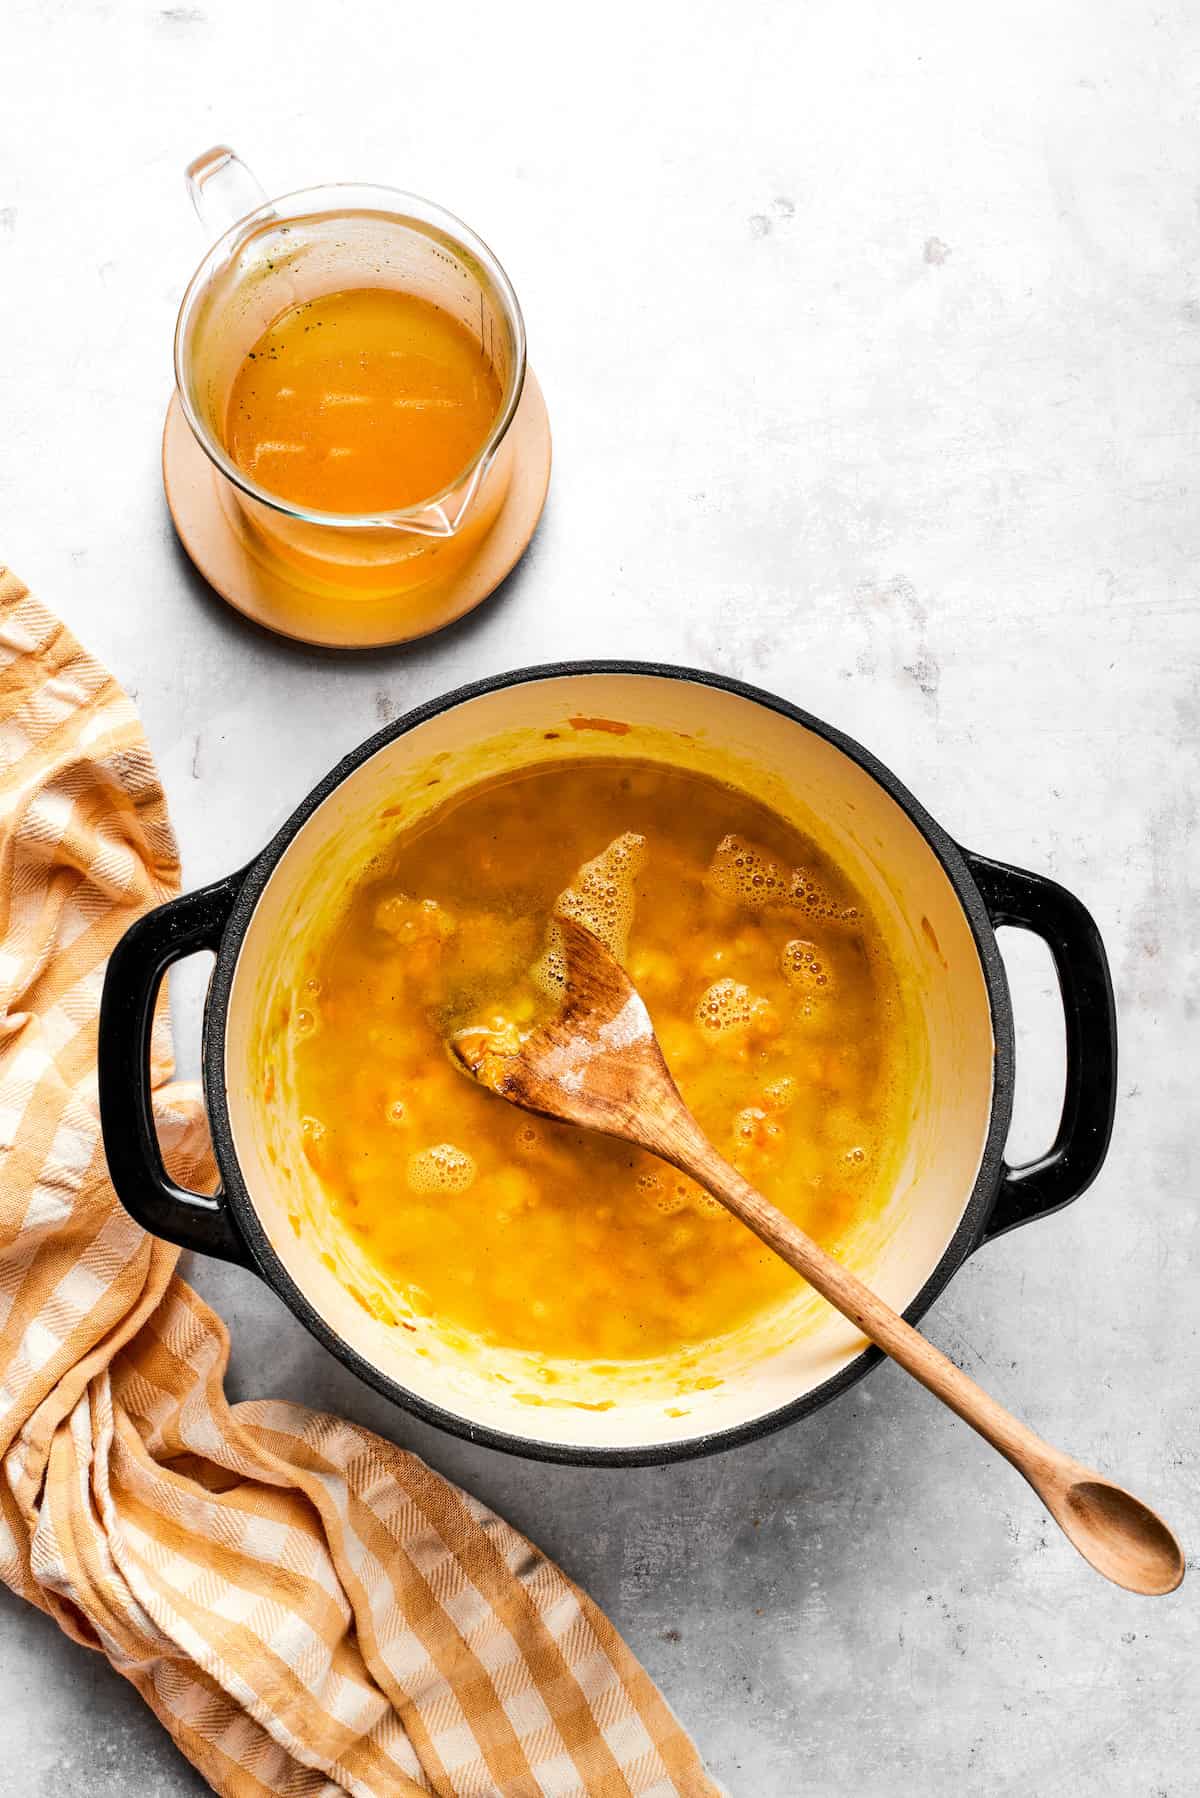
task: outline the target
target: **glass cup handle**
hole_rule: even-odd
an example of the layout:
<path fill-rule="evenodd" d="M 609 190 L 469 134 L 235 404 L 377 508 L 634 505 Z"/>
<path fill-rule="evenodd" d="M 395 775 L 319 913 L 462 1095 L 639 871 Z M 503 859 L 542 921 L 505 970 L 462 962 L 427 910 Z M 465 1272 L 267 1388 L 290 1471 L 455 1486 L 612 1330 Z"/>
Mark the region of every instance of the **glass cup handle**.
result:
<path fill-rule="evenodd" d="M 195 210 L 203 225 L 217 238 L 246 216 L 267 204 L 268 198 L 251 172 L 230 147 L 218 144 L 190 162 L 185 172 L 187 188 Z"/>

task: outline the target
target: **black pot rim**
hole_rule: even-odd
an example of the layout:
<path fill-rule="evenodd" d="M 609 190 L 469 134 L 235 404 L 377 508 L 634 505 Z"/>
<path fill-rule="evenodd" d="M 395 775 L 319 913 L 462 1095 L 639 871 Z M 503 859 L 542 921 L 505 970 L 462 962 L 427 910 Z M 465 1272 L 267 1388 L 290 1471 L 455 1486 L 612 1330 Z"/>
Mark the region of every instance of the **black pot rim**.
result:
<path fill-rule="evenodd" d="M 911 1324 L 919 1321 L 980 1241 L 1005 1171 L 1002 1153 L 1012 1113 L 1014 1048 L 1012 1012 L 1003 964 L 987 909 L 960 847 L 881 761 L 854 739 L 779 696 L 733 678 L 680 665 L 619 659 L 595 659 L 531 665 L 464 685 L 406 712 L 342 758 L 310 792 L 248 867 L 219 944 L 205 1012 L 203 1071 L 210 1130 L 227 1202 L 258 1271 L 317 1340 L 369 1386 L 419 1418 L 459 1438 L 528 1459 L 560 1464 L 623 1467 L 668 1464 L 734 1448 L 802 1420 L 851 1388 L 885 1357 L 869 1346 L 837 1374 L 801 1396 L 741 1425 L 676 1442 L 618 1447 L 549 1443 L 476 1424 L 408 1390 L 365 1359 L 330 1327 L 296 1285 L 268 1239 L 241 1175 L 228 1110 L 224 1062 L 228 1009 L 241 946 L 258 901 L 286 849 L 322 803 L 376 752 L 433 718 L 480 697 L 514 686 L 588 675 L 636 676 L 672 680 L 722 690 L 781 715 L 828 742 L 866 772 L 900 807 L 937 857 L 966 915 L 984 975 L 994 1042 L 992 1103 L 988 1131 L 976 1179 L 958 1225 L 938 1263 L 903 1315 Z"/>

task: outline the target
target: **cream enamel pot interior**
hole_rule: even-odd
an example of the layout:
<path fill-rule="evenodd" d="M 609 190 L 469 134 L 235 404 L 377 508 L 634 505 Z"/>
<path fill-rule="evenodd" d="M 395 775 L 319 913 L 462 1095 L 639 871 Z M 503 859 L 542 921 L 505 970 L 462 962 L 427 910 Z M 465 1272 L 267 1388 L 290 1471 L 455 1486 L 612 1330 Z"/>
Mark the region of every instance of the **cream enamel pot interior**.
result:
<path fill-rule="evenodd" d="M 242 1263 L 260 1274 L 322 1343 L 377 1390 L 449 1431 L 531 1457 L 591 1463 L 660 1462 L 730 1446 L 809 1413 L 848 1387 L 880 1357 L 805 1288 L 788 1311 L 704 1351 L 702 1377 L 681 1382 L 677 1370 L 651 1366 L 615 1387 L 580 1369 L 539 1400 L 532 1370 L 475 1352 L 418 1317 L 382 1319 L 362 1299 L 368 1276 L 325 1250 L 284 1064 L 267 1102 L 261 1047 L 267 1017 L 291 993 L 304 926 L 392 832 L 480 776 L 539 760 L 584 754 L 651 756 L 712 773 L 751 792 L 832 847 L 879 917 L 923 1016 L 927 1053 L 903 1166 L 891 1202 L 855 1245 L 854 1267 L 913 1322 L 985 1239 L 1057 1209 L 1081 1193 L 1102 1166 L 1111 1128 L 1116 1080 L 1115 1010 L 1104 949 L 1087 910 L 1058 884 L 960 850 L 890 773 L 855 743 L 773 695 L 701 672 L 646 664 L 584 663 L 529 669 L 456 691 L 392 724 L 337 765 L 247 869 L 157 909 L 133 926 L 110 959 L 100 1022 L 100 1102 L 108 1163 L 121 1202 L 149 1230 L 187 1248 Z M 155 997 L 170 963 L 203 949 L 217 956 L 205 1016 L 204 1083 L 222 1190 L 210 1199 L 178 1188 L 164 1172 L 154 1136 L 149 1084 L 149 1040 Z M 1048 942 L 1058 973 L 1066 1019 L 1067 1083 L 1056 1143 L 1038 1163 L 1012 1170 L 1002 1161 L 1013 1096 L 1013 1016 L 993 927 L 1003 922 L 1031 930 Z"/>

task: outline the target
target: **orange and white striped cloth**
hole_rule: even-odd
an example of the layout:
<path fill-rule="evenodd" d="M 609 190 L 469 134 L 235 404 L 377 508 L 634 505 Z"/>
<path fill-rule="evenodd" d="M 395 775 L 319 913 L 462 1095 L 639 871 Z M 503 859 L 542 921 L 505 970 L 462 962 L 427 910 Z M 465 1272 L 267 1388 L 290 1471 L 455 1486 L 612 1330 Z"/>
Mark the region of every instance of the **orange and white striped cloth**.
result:
<path fill-rule="evenodd" d="M 222 1390 L 229 1343 L 223 1325 L 175 1273 L 177 1250 L 143 1232 L 118 1205 L 106 1173 L 96 1105 L 97 1015 L 106 956 L 134 916 L 178 891 L 179 861 L 156 771 L 130 699 L 11 574 L 0 571 L 0 1577 L 129 1678 L 217 1792 L 302 1798 L 420 1793 L 538 1798 L 710 1798 L 718 1791 L 654 1685 L 604 1615 L 551 1563 L 498 1517 L 393 1444 L 341 1420 L 270 1399 L 229 1407 Z M 156 1094 L 175 1172 L 195 1181 L 211 1168 L 197 1094 L 171 1082 L 170 1042 L 164 1017 L 157 1043 Z"/>

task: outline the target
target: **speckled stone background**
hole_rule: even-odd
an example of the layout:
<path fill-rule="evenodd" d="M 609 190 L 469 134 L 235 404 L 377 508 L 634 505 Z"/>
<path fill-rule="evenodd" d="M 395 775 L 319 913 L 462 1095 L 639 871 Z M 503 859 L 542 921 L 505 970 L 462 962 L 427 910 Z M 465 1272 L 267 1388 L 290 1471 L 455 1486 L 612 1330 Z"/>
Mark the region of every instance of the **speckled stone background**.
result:
<path fill-rule="evenodd" d="M 928 1332 L 1031 1421 L 1158 1501 L 1192 1546 L 1198 1542 L 1196 1057 L 1200 304 L 1200 13 L 1184 0 L 1024 0 L 988 10 L 941 0 L 458 6 L 439 20 L 413 4 L 7 0 L 0 51 L 0 551 L 137 694 L 195 884 L 243 861 L 341 751 L 410 705 L 463 680 L 545 657 L 631 653 L 700 663 L 772 686 L 868 742 L 971 847 L 1052 872 L 1087 898 L 1110 946 L 1123 1023 L 1121 1097 L 1109 1166 L 1077 1207 L 981 1251 L 929 1316 Z M 190 1273 L 233 1329 L 233 1394 L 285 1393 L 339 1408 L 414 1447 L 531 1532 L 606 1605 L 692 1728 L 735 1798 L 889 1798 L 899 1793 L 1186 1798 L 1200 1790 L 1197 1589 L 1151 1604 L 1115 1593 L 1081 1566 L 1018 1480 L 892 1369 L 807 1425 L 723 1458 L 679 1468 L 615 1473 L 536 1468 L 441 1438 L 361 1390 L 247 1273 L 195 1264 Z M 342 661 L 258 635 L 206 592 L 174 545 L 157 473 L 175 307 L 204 242 L 182 192 L 182 165 L 216 139 L 232 140 L 272 191 L 361 176 L 431 194 L 475 223 L 503 256 L 521 295 L 557 438 L 551 504 L 529 557 L 499 597 L 464 625 L 418 649 Z M 132 1691 L 102 1663 L 0 1592 L 0 1793 L 6 1798 L 175 1798 L 201 1787 Z M 1052 1130 L 1062 1039 L 1044 954 L 1011 942 L 1021 1034 L 1016 1154 L 1041 1149 Z M 183 1065 L 196 1064 L 200 975 L 177 991 Z"/>

